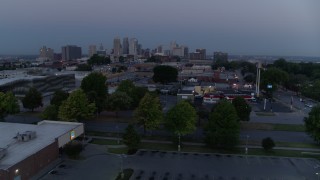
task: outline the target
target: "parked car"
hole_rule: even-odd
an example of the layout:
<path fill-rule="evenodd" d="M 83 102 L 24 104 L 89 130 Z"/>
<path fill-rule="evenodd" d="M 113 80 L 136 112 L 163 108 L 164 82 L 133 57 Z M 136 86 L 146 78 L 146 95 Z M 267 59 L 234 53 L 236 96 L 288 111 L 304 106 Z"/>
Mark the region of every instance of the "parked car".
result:
<path fill-rule="evenodd" d="M 313 105 L 309 103 L 306 103 L 305 106 L 311 108 L 313 107 Z"/>

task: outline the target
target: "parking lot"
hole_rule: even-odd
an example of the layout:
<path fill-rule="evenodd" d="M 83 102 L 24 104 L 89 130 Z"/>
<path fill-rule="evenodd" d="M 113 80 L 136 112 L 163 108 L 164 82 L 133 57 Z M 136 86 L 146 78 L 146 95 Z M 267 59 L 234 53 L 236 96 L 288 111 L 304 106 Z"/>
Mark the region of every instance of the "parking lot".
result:
<path fill-rule="evenodd" d="M 100 180 L 114 180 L 123 165 L 123 168 L 131 168 L 135 170 L 130 180 L 308 180 L 317 179 L 316 173 L 320 171 L 320 163 L 318 160 L 309 158 L 289 158 L 285 157 L 255 156 L 200 153 L 183 153 L 162 151 L 142 150 L 138 151 L 135 155 L 124 156 L 122 164 L 121 156 L 112 154 L 107 154 L 105 146 L 91 144 L 86 147 L 85 151 L 81 153 L 84 159 L 80 160 L 74 160 L 66 159 L 60 164 L 51 169 L 39 179 L 44 180 L 67 180 L 71 179 L 84 180 L 91 179 Z"/>
<path fill-rule="evenodd" d="M 151 151 L 140 151 L 135 156 L 127 157 L 124 165 L 128 168 L 132 168 L 135 170 L 131 179 L 134 180 L 139 179 L 147 180 L 151 179 L 164 180 L 177 180 L 181 179 L 208 180 L 219 179 L 223 180 L 252 179 L 277 179 L 282 180 L 286 179 L 290 180 L 299 179 L 317 179 L 316 172 L 320 172 L 319 161 L 314 159 L 300 158 L 273 157 L 257 156 L 232 155 L 212 154 L 186 153 Z"/>

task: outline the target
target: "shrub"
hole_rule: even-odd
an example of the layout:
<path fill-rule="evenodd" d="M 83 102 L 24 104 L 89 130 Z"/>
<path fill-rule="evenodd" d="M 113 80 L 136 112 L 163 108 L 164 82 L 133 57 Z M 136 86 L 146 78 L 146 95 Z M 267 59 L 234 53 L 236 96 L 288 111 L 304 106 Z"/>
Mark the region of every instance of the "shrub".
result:
<path fill-rule="evenodd" d="M 262 147 L 267 151 L 272 150 L 275 145 L 275 144 L 272 138 L 268 137 L 266 139 L 265 137 L 262 141 Z"/>
<path fill-rule="evenodd" d="M 64 146 L 64 150 L 67 155 L 72 158 L 74 158 L 78 157 L 78 156 L 83 149 L 83 147 L 81 143 L 77 141 L 72 141 L 70 142 Z"/>

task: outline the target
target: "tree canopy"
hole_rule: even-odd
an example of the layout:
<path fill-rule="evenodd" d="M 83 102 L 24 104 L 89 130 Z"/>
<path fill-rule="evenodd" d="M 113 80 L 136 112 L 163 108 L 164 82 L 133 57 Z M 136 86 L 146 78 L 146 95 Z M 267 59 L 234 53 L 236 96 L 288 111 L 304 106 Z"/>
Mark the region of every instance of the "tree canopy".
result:
<path fill-rule="evenodd" d="M 175 82 L 177 81 L 178 71 L 176 68 L 170 66 L 164 65 L 159 65 L 161 66 L 156 66 L 153 70 L 154 76 L 153 74 L 153 78 L 154 82 L 159 82 L 163 84 L 171 82 Z"/>
<path fill-rule="evenodd" d="M 224 100 L 222 100 L 215 106 L 214 111 L 210 113 L 209 118 L 208 124 L 206 125 L 205 130 L 206 139 L 205 140 L 208 145 L 208 146 L 218 148 L 224 148 L 229 149 L 234 147 L 238 144 L 240 131 L 240 125 L 239 125 L 237 113 L 234 107 L 231 103 Z"/>
<path fill-rule="evenodd" d="M 62 101 L 66 100 L 68 98 L 69 94 L 66 92 L 61 90 L 57 90 L 53 95 L 53 96 L 50 101 L 51 106 L 52 105 L 56 105 L 54 106 L 59 107 L 61 105 Z"/>
<path fill-rule="evenodd" d="M 250 119 L 251 108 L 249 104 L 248 104 L 244 98 L 239 96 L 234 99 L 233 99 L 232 103 L 235 108 L 236 111 L 239 118 L 239 120 L 244 121 L 249 121 Z"/>
<path fill-rule="evenodd" d="M 124 144 L 128 146 L 129 150 L 129 151 L 134 149 L 138 149 L 140 142 L 140 137 L 139 135 L 134 128 L 132 124 L 129 124 L 126 129 L 124 134 L 123 135 L 123 140 Z"/>
<path fill-rule="evenodd" d="M 306 116 L 304 119 L 307 134 L 308 133 L 319 145 L 320 141 L 320 105 L 316 105 L 318 106 L 313 107 L 309 113 L 307 118 Z"/>
<path fill-rule="evenodd" d="M 165 124 L 166 128 L 177 136 L 184 135 L 194 132 L 196 129 L 196 121 L 197 115 L 195 109 L 187 102 L 185 101 L 181 101 L 167 112 L 165 119 Z"/>
<path fill-rule="evenodd" d="M 153 130 L 159 127 L 160 123 L 162 123 L 163 117 L 160 101 L 158 97 L 153 96 L 148 93 L 146 93 L 144 97 L 141 100 L 138 107 L 137 108 L 134 112 L 134 117 L 137 121 L 138 123 L 143 125 L 144 129 L 144 133 L 146 133 L 146 130 Z"/>
<path fill-rule="evenodd" d="M 94 103 L 89 103 L 89 102 L 83 90 L 79 89 L 71 93 L 66 101 L 63 101 L 60 107 L 59 108 L 58 118 L 62 120 L 63 121 L 76 121 L 85 120 L 93 117 L 95 112 L 96 108 Z"/>
<path fill-rule="evenodd" d="M 6 93 L 0 92 L 0 121 L 4 119 L 8 114 L 14 114 L 19 112 L 20 111 L 20 107 L 18 103 L 18 101 L 12 92 L 8 92 Z"/>
<path fill-rule="evenodd" d="M 108 109 L 112 111 L 115 111 L 118 116 L 118 111 L 123 110 L 127 110 L 130 106 L 132 101 L 131 97 L 129 97 L 125 92 L 117 91 L 119 92 L 115 92 L 109 96 L 108 101 Z"/>
<path fill-rule="evenodd" d="M 87 62 L 88 64 L 92 66 L 93 65 L 101 65 L 110 64 L 111 62 L 110 58 L 108 57 L 98 56 L 100 55 L 94 54 Z"/>
<path fill-rule="evenodd" d="M 106 83 L 107 78 L 101 73 L 96 72 L 92 72 L 94 73 L 91 73 L 82 80 L 81 84 L 81 88 L 86 94 L 90 102 L 95 103 L 95 104 L 97 108 L 97 112 L 100 113 L 106 106 L 106 98 L 108 94 L 108 87 Z"/>
<path fill-rule="evenodd" d="M 265 90 L 271 93 L 275 91 L 277 89 L 278 85 L 283 85 L 288 79 L 288 73 L 280 69 L 271 67 L 272 68 L 268 68 L 266 71 L 262 71 L 261 74 L 261 83 L 260 88 Z M 269 90 L 268 85 L 272 85 L 272 89 L 271 87 Z"/>
<path fill-rule="evenodd" d="M 92 71 L 92 67 L 90 65 L 86 64 L 78 64 L 76 69 L 74 70 L 77 71 Z"/>
<path fill-rule="evenodd" d="M 43 106 L 42 99 L 42 95 L 36 88 L 32 87 L 33 88 L 30 88 L 28 92 L 27 92 L 25 96 L 22 100 L 23 106 L 24 108 L 31 109 L 32 113 L 36 107 L 37 108 L 41 106 Z"/>
<path fill-rule="evenodd" d="M 51 105 L 47 106 L 43 112 L 41 114 L 41 118 L 45 120 L 58 120 L 58 113 L 59 107 L 53 104 L 54 105 Z"/>
<path fill-rule="evenodd" d="M 147 88 L 142 87 L 138 87 L 134 85 L 134 83 L 130 80 L 125 80 L 121 81 L 116 90 L 118 92 L 125 92 L 128 96 L 132 98 L 132 102 L 130 106 L 132 108 L 133 108 L 137 107 L 140 101 L 144 96 L 147 91 L 148 91 Z"/>

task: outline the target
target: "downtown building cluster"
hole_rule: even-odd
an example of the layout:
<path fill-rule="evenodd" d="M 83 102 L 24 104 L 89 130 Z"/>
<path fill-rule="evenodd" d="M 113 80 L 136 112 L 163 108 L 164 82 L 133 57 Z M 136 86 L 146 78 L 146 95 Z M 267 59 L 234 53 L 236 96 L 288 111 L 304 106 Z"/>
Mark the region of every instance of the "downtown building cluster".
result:
<path fill-rule="evenodd" d="M 125 37 L 121 39 L 120 37 L 115 37 L 113 40 L 112 48 L 108 49 L 101 44 L 100 45 L 92 44 L 88 46 L 87 54 L 84 52 L 81 47 L 74 45 L 66 45 L 61 48 L 61 53 L 55 53 L 53 49 L 45 46 L 42 47 L 39 52 L 39 57 L 37 60 L 40 64 L 49 63 L 55 61 L 74 61 L 83 59 L 87 59 L 95 55 L 105 57 L 109 57 L 112 62 L 118 62 L 124 59 L 129 60 L 147 59 L 152 56 L 156 56 L 162 59 L 174 59 L 178 58 L 194 60 L 203 60 L 220 58 L 224 59 L 228 59 L 228 54 L 220 52 L 214 52 L 213 57 L 211 53 L 208 58 L 207 54 L 207 50 L 202 48 L 198 48 L 193 52 L 189 52 L 189 47 L 186 45 L 180 45 L 173 41 L 168 45 L 160 45 L 153 49 L 146 48 L 142 48 L 142 44 L 138 40 L 137 38 L 133 38 Z"/>

